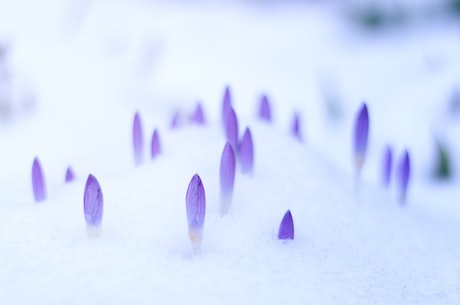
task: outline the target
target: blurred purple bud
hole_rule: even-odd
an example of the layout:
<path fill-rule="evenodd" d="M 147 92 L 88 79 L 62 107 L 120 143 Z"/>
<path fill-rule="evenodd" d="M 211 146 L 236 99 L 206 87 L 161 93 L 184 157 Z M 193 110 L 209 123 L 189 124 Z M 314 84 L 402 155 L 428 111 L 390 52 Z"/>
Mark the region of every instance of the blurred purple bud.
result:
<path fill-rule="evenodd" d="M 398 167 L 399 167 L 399 176 L 400 198 L 400 204 L 404 204 L 406 200 L 407 194 L 407 189 L 410 176 L 410 161 L 409 154 L 407 150 L 405 150 L 401 159 L 400 159 Z"/>
<path fill-rule="evenodd" d="M 221 200 L 221 215 L 225 215 L 228 211 L 232 200 L 235 176 L 235 156 L 232 145 L 227 140 L 227 142 L 222 153 L 220 167 L 220 178 Z"/>
<path fill-rule="evenodd" d="M 190 119 L 192 123 L 195 123 L 201 125 L 205 124 L 204 112 L 200 103 L 198 103 L 193 114 Z"/>
<path fill-rule="evenodd" d="M 360 109 L 356 118 L 355 124 L 354 137 L 354 150 L 355 164 L 356 168 L 359 172 L 364 162 L 365 158 L 368 139 L 369 124 L 369 120 L 368 111 L 366 103 L 363 103 Z"/>
<path fill-rule="evenodd" d="M 177 129 L 175 128 L 179 127 L 180 121 L 180 111 L 179 113 L 178 111 L 174 113 L 172 119 L 171 118 L 171 123 L 170 125 L 171 129 Z"/>
<path fill-rule="evenodd" d="M 227 140 L 229 141 L 235 151 L 238 147 L 238 122 L 236 114 L 233 108 L 231 106 L 227 113 L 227 116 L 225 122 L 225 129 Z"/>
<path fill-rule="evenodd" d="M 90 174 L 87 179 L 85 187 L 84 196 L 84 214 L 88 229 L 88 233 L 90 237 L 99 235 L 100 231 L 100 227 L 102 219 L 103 213 L 103 196 L 101 188 L 97 180 L 94 176 Z"/>
<path fill-rule="evenodd" d="M 267 96 L 265 94 L 263 95 L 262 96 L 260 102 L 259 115 L 260 119 L 270 122 L 272 118 L 271 117 L 271 109 L 269 101 Z"/>
<path fill-rule="evenodd" d="M 75 175 L 73 169 L 69 166 L 66 171 L 65 179 L 65 183 L 67 183 L 71 182 L 75 180 Z"/>
<path fill-rule="evenodd" d="M 47 196 L 46 191 L 46 187 L 44 178 L 41 166 L 38 157 L 36 157 L 33 162 L 32 169 L 32 184 L 34 196 L 36 202 L 40 202 L 46 199 Z"/>
<path fill-rule="evenodd" d="M 135 164 L 138 165 L 142 163 L 143 155 L 143 136 L 142 125 L 139 113 L 137 112 L 136 112 L 134 117 L 133 124 L 133 146 L 134 152 Z"/>
<path fill-rule="evenodd" d="M 151 144 L 151 155 L 152 159 L 153 159 L 158 156 L 161 152 L 161 147 L 159 133 L 157 129 L 155 129 L 152 137 Z"/>
<path fill-rule="evenodd" d="M 241 164 L 242 172 L 245 173 L 251 173 L 253 170 L 254 158 L 254 154 L 253 141 L 251 132 L 249 128 L 246 128 L 239 146 L 239 152 Z"/>
<path fill-rule="evenodd" d="M 387 145 L 384 152 L 383 161 L 383 177 L 382 175 L 383 184 L 385 187 L 389 187 L 390 182 L 391 178 L 392 162 L 392 151 L 391 146 Z"/>
<path fill-rule="evenodd" d="M 230 109 L 232 106 L 232 102 L 230 88 L 228 85 L 225 89 L 223 100 L 222 113 L 222 117 L 224 125 L 225 126 L 226 124 L 227 114 Z"/>
<path fill-rule="evenodd" d="M 302 141 L 301 129 L 300 124 L 300 115 L 296 112 L 294 115 L 292 127 L 292 132 L 293 136 L 297 138 L 300 141 Z"/>
<path fill-rule="evenodd" d="M 198 174 L 195 174 L 192 178 L 188 186 L 186 197 L 186 210 L 189 233 L 190 239 L 195 252 L 199 252 L 203 234 L 204 223 L 205 219 L 206 205 L 205 192 L 204 187 L 200 178 Z"/>
<path fill-rule="evenodd" d="M 281 222 L 279 229 L 278 235 L 278 239 L 294 239 L 294 228 L 293 219 L 290 210 L 288 210 L 285 214 Z"/>

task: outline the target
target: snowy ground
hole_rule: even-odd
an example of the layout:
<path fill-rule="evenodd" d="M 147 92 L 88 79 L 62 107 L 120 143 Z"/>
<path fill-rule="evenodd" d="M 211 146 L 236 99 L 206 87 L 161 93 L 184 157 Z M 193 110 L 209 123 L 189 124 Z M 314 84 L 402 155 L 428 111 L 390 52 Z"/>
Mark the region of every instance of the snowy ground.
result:
<path fill-rule="evenodd" d="M 226 304 L 458 304 L 460 300 L 460 235 L 459 180 L 440 182 L 431 179 L 435 135 L 447 140 L 453 155 L 460 154 L 458 118 L 447 112 L 450 94 L 460 82 L 460 38 L 458 24 L 448 19 L 414 23 L 401 29 L 372 33 L 349 25 L 334 5 L 313 3 L 270 4 L 182 3 L 167 4 L 139 1 L 47 2 L 48 5 L 17 1 L 14 6 L 0 2 L 0 38 L 11 41 L 10 67 L 14 73 L 14 112 L 0 123 L 0 304 L 127 304 L 177 303 Z M 255 170 L 252 177 L 237 172 L 233 205 L 228 216 L 221 218 L 218 214 L 220 157 L 225 141 L 220 120 L 223 91 L 227 83 L 231 86 L 241 131 L 250 125 L 255 143 Z M 380 186 L 381 157 L 386 143 L 393 144 L 397 159 L 406 146 L 411 153 L 414 168 L 406 207 L 397 205 L 394 183 L 388 191 Z M 194 173 L 201 175 L 208 199 L 202 254 L 194 256 L 188 237 L 185 210 L 185 191 Z M 358 196 L 351 160 L 351 134 L 355 113 L 363 99 L 367 101 L 370 113 L 370 146 Z M 84 181 L 90 172 L 100 181 L 106 204 L 101 237 L 88 239 L 83 214 Z M 146 144 L 156 126 L 160 130 L 164 154 L 138 167 L 134 167 L 131 138 L 134 111 L 142 115 Z M 30 178 L 33 157 L 40 156 L 50 197 L 46 202 L 34 204 Z M 185 124 L 174 131 L 169 126 L 173 112 L 190 113 L 199 99 L 203 103 L 208 123 L 202 127 Z M 295 240 L 285 243 L 276 238 L 279 223 L 287 208 L 292 211 L 296 233 Z M 263 91 L 270 95 L 274 112 L 274 124 L 261 123 L 256 117 L 258 98 Z M 302 113 L 304 142 L 299 144 L 289 133 L 293 111 Z M 65 168 L 71 164 L 78 177 L 73 184 L 64 185 Z M 336 117 L 328 115 L 325 97 L 336 100 Z"/>

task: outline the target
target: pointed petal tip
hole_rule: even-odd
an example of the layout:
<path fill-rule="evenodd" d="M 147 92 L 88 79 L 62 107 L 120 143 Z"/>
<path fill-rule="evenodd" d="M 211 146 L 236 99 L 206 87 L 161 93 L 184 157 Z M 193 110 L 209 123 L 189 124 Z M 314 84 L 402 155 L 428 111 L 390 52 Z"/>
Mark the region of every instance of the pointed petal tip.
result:
<path fill-rule="evenodd" d="M 136 112 L 134 116 L 133 123 L 133 129 L 132 133 L 133 141 L 133 147 L 135 164 L 138 165 L 142 163 L 143 159 L 143 137 L 142 124 L 139 112 Z"/>
<path fill-rule="evenodd" d="M 284 215 L 280 225 L 278 235 L 278 239 L 294 239 L 294 225 L 292 215 L 290 210 L 287 210 L 287 211 Z"/>
<path fill-rule="evenodd" d="M 354 150 L 355 166 L 358 172 L 360 171 L 364 163 L 366 154 L 368 140 L 369 128 L 369 117 L 368 112 L 367 105 L 364 101 L 358 112 L 355 120 L 354 139 Z"/>
<path fill-rule="evenodd" d="M 35 157 L 33 162 L 32 169 L 32 186 L 33 190 L 34 198 L 36 202 L 40 202 L 45 200 L 47 196 L 46 192 L 46 188 L 45 181 L 43 173 L 40 162 L 38 158 L 39 157 Z"/>
<path fill-rule="evenodd" d="M 401 158 L 399 162 L 399 178 L 400 200 L 400 204 L 403 205 L 405 204 L 407 197 L 408 183 L 409 185 L 411 167 L 410 164 L 410 157 L 409 153 L 407 149 L 405 149 Z"/>
<path fill-rule="evenodd" d="M 160 136 L 158 129 L 155 129 L 153 135 L 152 134 L 151 147 L 151 158 L 153 159 L 160 155 L 162 151 L 161 145 Z"/>
<path fill-rule="evenodd" d="M 254 165 L 254 148 L 252 135 L 251 131 L 249 127 L 247 127 L 240 142 L 239 147 L 239 158 L 241 162 L 241 169 L 244 174 L 252 173 Z"/>
<path fill-rule="evenodd" d="M 301 123 L 300 114 L 296 112 L 294 114 L 292 126 L 291 131 L 292 135 L 300 141 L 302 142 L 301 125 L 300 127 Z"/>
<path fill-rule="evenodd" d="M 190 119 L 191 122 L 197 124 L 197 125 L 201 125 L 205 124 L 205 118 L 203 108 L 201 104 L 202 103 L 197 103 L 195 110 L 193 114 Z"/>
<path fill-rule="evenodd" d="M 263 120 L 268 122 L 271 121 L 272 118 L 271 109 L 270 103 L 267 95 L 263 94 L 261 97 L 259 109 L 259 118 Z"/>
<path fill-rule="evenodd" d="M 186 194 L 186 211 L 189 234 L 190 239 L 195 252 L 199 252 L 200 247 L 203 235 L 204 221 L 205 223 L 206 205 L 205 190 L 201 179 L 199 175 L 195 174 L 192 178 L 188 186 Z"/>
<path fill-rule="evenodd" d="M 73 170 L 71 166 L 69 166 L 66 171 L 65 179 L 65 183 L 67 183 L 71 182 L 75 180 L 75 175 Z"/>
<path fill-rule="evenodd" d="M 85 185 L 84 198 L 84 214 L 87 226 L 96 227 L 100 226 L 102 221 L 103 213 L 103 196 L 101 188 L 99 183 L 95 176 L 89 174 Z"/>

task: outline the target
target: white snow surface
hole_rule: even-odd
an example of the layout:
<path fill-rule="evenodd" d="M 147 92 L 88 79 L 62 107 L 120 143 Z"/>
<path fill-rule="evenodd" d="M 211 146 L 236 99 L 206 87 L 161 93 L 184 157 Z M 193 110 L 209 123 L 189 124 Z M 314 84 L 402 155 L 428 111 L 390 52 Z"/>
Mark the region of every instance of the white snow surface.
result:
<path fill-rule="evenodd" d="M 15 112 L 0 123 L 0 304 L 440 304 L 460 304 L 460 197 L 458 177 L 444 184 L 431 179 L 434 135 L 450 140 L 453 155 L 460 154 L 459 120 L 447 114 L 448 99 L 454 87 L 460 85 L 460 36 L 458 25 L 447 19 L 403 27 L 401 31 L 370 33 L 350 25 L 333 4 L 290 2 L 248 3 L 244 2 L 50 1 L 41 2 L 21 1 L 0 4 L 0 38 L 10 42 L 10 64 L 18 92 L 10 102 L 21 105 L 23 96 L 34 96 L 33 108 Z M 237 170 L 233 201 L 228 215 L 219 217 L 219 161 L 225 142 L 221 120 L 222 95 L 227 84 L 232 88 L 233 102 L 240 121 L 240 134 L 250 125 L 255 144 L 255 169 L 250 177 Z M 380 186 L 381 154 L 386 143 L 394 145 L 397 160 L 406 146 L 412 155 L 412 172 L 407 205 L 398 205 L 394 178 L 389 191 Z M 201 254 L 194 254 L 188 236 L 185 209 L 185 194 L 189 181 L 196 172 L 202 178 L 206 194 L 206 216 Z M 370 116 L 369 153 L 358 186 L 351 160 L 351 135 L 355 113 L 363 99 L 368 103 Z M 104 214 L 100 238 L 88 238 L 83 212 L 83 193 L 87 175 L 96 175 L 104 195 Z M 41 158 L 49 198 L 43 203 L 34 203 L 31 184 L 31 167 L 34 156 Z M 141 114 L 144 129 L 145 162 L 136 168 L 132 150 L 132 120 L 136 110 Z M 295 239 L 287 242 L 276 239 L 279 224 L 287 208 L 293 212 Z M 272 124 L 260 122 L 256 117 L 260 93 L 269 93 L 275 118 Z M 341 116 L 336 121 L 328 117 L 323 97 L 325 86 L 338 97 Z M 153 128 L 159 128 L 163 152 L 155 161 L 147 158 Z M 205 126 L 190 125 L 186 119 L 198 101 L 202 101 L 207 121 Z M 301 112 L 304 141 L 299 143 L 289 132 L 293 111 Z M 78 179 L 70 184 L 63 184 L 66 166 L 74 168 Z M 181 127 L 171 130 L 169 121 L 177 110 L 183 115 Z"/>

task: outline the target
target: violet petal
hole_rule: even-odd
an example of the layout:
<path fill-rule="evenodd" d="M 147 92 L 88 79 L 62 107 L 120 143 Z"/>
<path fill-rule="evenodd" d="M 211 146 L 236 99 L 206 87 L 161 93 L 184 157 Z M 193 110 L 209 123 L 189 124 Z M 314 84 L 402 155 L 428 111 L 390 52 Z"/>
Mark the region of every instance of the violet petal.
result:
<path fill-rule="evenodd" d="M 382 177 L 383 185 L 386 187 L 388 187 L 390 183 L 391 179 L 392 161 L 393 157 L 392 156 L 392 151 L 391 147 L 387 145 L 384 152 L 383 161 L 383 168 L 382 173 L 383 173 Z"/>
<path fill-rule="evenodd" d="M 291 130 L 294 137 L 295 137 L 300 141 L 302 141 L 301 129 L 300 124 L 300 116 L 297 112 L 296 114 L 295 112 L 292 125 L 292 130 Z"/>
<path fill-rule="evenodd" d="M 410 159 L 409 154 L 407 150 L 405 150 L 402 157 L 399 162 L 399 176 L 400 198 L 400 204 L 404 204 L 406 200 L 407 194 L 407 189 L 410 177 Z"/>
<path fill-rule="evenodd" d="M 259 115 L 260 118 L 265 121 L 271 121 L 271 109 L 269 101 L 267 96 L 265 95 L 266 94 L 262 95 L 260 102 Z"/>
<path fill-rule="evenodd" d="M 233 148 L 228 140 L 222 153 L 220 167 L 220 178 L 221 200 L 221 215 L 225 215 L 228 211 L 232 200 L 235 177 L 235 156 Z"/>
<path fill-rule="evenodd" d="M 230 109 L 232 106 L 232 100 L 231 95 L 230 88 L 228 85 L 225 89 L 224 96 L 223 95 L 222 113 L 222 117 L 224 125 L 225 127 L 226 125 L 227 114 Z"/>
<path fill-rule="evenodd" d="M 254 152 L 252 135 L 250 129 L 247 127 L 244 133 L 241 141 L 239 147 L 239 153 L 241 164 L 241 168 L 243 173 L 250 173 L 253 171 L 254 159 Z"/>
<path fill-rule="evenodd" d="M 189 234 L 190 239 L 195 252 L 199 252 L 203 234 L 204 223 L 205 219 L 206 205 L 205 192 L 204 187 L 200 178 L 198 174 L 195 174 L 192 178 L 188 186 L 186 197 L 186 210 Z"/>
<path fill-rule="evenodd" d="M 66 171 L 65 179 L 65 183 L 67 183 L 71 182 L 75 180 L 75 175 L 73 169 L 69 166 Z"/>
<path fill-rule="evenodd" d="M 203 109 L 200 103 L 198 103 L 193 114 L 190 119 L 192 123 L 195 123 L 201 125 L 205 124 L 205 121 Z"/>
<path fill-rule="evenodd" d="M 161 152 L 161 148 L 159 132 L 157 129 L 155 129 L 152 137 L 151 144 L 151 155 L 152 159 L 153 159 L 158 156 Z"/>
<path fill-rule="evenodd" d="M 280 239 L 294 239 L 294 228 L 293 219 L 290 210 L 288 210 L 285 214 L 280 224 L 278 235 L 279 240 Z"/>
<path fill-rule="evenodd" d="M 227 139 L 233 147 L 234 150 L 236 151 L 238 147 L 238 122 L 236 114 L 233 108 L 231 106 L 227 113 L 227 116 L 225 122 L 225 127 L 226 137 Z"/>
<path fill-rule="evenodd" d="M 143 157 L 143 136 L 142 125 L 139 113 L 137 112 L 136 112 L 134 117 L 133 124 L 133 144 L 134 154 L 135 164 L 138 165 L 142 163 Z"/>
<path fill-rule="evenodd" d="M 369 124 L 369 120 L 368 111 L 366 103 L 363 103 L 360 109 L 356 118 L 355 124 L 354 137 L 354 151 L 355 165 L 357 170 L 359 171 L 364 163 L 366 153 L 368 138 Z"/>
<path fill-rule="evenodd" d="M 175 112 L 172 117 L 171 119 L 171 123 L 170 125 L 171 129 L 177 129 L 175 128 L 179 127 L 180 123 L 180 112 Z"/>
<path fill-rule="evenodd" d="M 38 157 L 36 157 L 33 162 L 32 169 L 32 184 L 34 196 L 36 202 L 40 202 L 45 200 L 47 196 L 46 192 L 46 188 L 45 181 L 41 166 Z"/>
<path fill-rule="evenodd" d="M 101 188 L 98 181 L 94 176 L 90 174 L 87 179 L 85 187 L 84 196 L 84 211 L 85 219 L 87 224 L 89 236 L 96 236 L 100 234 L 100 226 L 102 221 L 103 211 L 103 196 Z"/>

